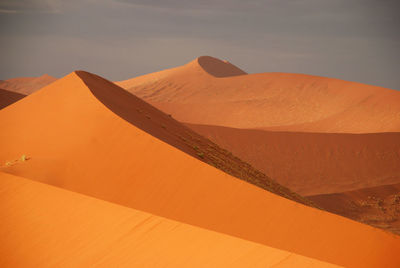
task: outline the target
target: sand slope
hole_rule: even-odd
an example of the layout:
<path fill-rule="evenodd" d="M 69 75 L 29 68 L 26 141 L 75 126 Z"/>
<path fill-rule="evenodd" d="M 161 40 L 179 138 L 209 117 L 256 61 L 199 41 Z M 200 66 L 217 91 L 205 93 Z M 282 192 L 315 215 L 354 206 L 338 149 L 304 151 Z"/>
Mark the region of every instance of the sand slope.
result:
<path fill-rule="evenodd" d="M 276 132 L 258 130 L 238 129 L 214 126 L 188 124 L 191 128 L 220 145 L 275 179 L 280 183 L 303 195 L 317 195 L 307 197 L 320 207 L 334 213 L 384 229 L 399 234 L 400 204 L 395 202 L 395 196 L 400 193 L 399 189 L 390 184 L 400 182 L 400 133 L 376 133 L 368 134 Z"/>
<path fill-rule="evenodd" d="M 224 127 L 188 124 L 192 129 L 210 139 L 273 178 L 280 183 L 301 194 L 306 195 L 340 192 L 400 182 L 400 133 L 348 134 L 320 133 L 277 132 L 258 130 L 228 128 Z"/>
<path fill-rule="evenodd" d="M 208 70 L 223 64 L 223 62 L 211 57 L 201 57 L 184 66 L 123 81 L 116 83 L 166 112 L 174 115 L 179 121 L 197 124 L 218 125 L 239 128 L 270 128 L 276 130 L 283 130 L 315 132 L 361 133 L 372 132 L 391 132 L 400 131 L 400 92 L 394 90 L 352 82 L 322 77 L 299 74 L 277 73 L 267 73 L 231 76 L 229 71 L 225 71 L 227 75 L 209 75 Z"/>
<path fill-rule="evenodd" d="M 65 144 L 70 144 L 68 151 L 74 150 L 79 142 L 85 143 L 85 139 L 92 139 L 93 132 L 81 132 L 89 126 L 107 128 L 107 123 L 102 121 L 110 112 L 106 109 L 97 109 L 104 105 L 111 110 L 113 116 L 118 115 L 118 120 L 121 118 L 127 122 L 204 162 L 208 163 L 234 176 L 250 182 L 263 188 L 301 203 L 308 204 L 312 203 L 278 184 L 262 173 L 256 170 L 227 151 L 220 148 L 215 144 L 199 135 L 167 115 L 103 78 L 84 72 L 78 72 L 72 74 L 42 92 L 36 93 L 21 104 L 21 108 L 11 107 L 4 112 L 4 117 L 14 128 L 8 132 L 19 132 L 19 125 L 14 125 L 15 120 L 29 121 L 29 125 L 33 123 L 42 126 L 37 138 L 41 139 L 46 136 L 50 141 L 55 137 L 47 130 L 46 124 L 54 125 L 53 120 L 57 121 L 61 119 L 60 124 L 56 133 L 61 138 L 65 132 L 70 133 L 75 132 L 74 136 L 69 136 L 63 142 L 56 154 L 64 155 Z M 4 161 L 13 163 L 19 156 L 9 154 Z M 34 140 L 32 144 L 26 144 L 24 150 L 29 146 L 37 146 L 38 141 Z M 80 115 L 87 113 L 81 124 L 77 124 L 80 120 Z M 86 125 L 86 120 L 93 121 L 89 118 L 98 119 Z M 94 143 L 89 143 L 87 148 L 96 147 Z M 46 154 L 42 148 L 37 148 L 41 154 Z M 37 112 L 28 116 L 28 110 Z M 9 143 L 10 147 L 15 148 L 22 145 L 13 145 Z M 37 158 L 32 151 L 28 156 Z M 81 103 L 75 102 L 74 98 L 79 98 Z M 49 156 L 54 161 L 58 156 Z M 9 163 L 7 169 L 13 169 Z M 36 107 L 40 102 L 40 110 Z M 43 161 L 42 165 L 48 165 Z M 75 91 L 68 88 L 73 87 Z M 112 124 L 116 123 L 111 119 Z M 102 135 L 106 135 L 103 130 Z"/>
<path fill-rule="evenodd" d="M 7 106 L 25 97 L 25 95 L 17 93 L 3 89 L 0 88 L 0 109 L 2 109 Z"/>
<path fill-rule="evenodd" d="M 29 158 L 24 161 L 14 161 L 11 165 L 1 167 L 3 171 L 40 181 L 157 215 L 269 246 L 335 264 L 353 267 L 396 267 L 400 262 L 400 238 L 371 227 L 285 199 L 229 175 L 191 156 L 143 131 L 124 119 L 124 111 L 111 111 L 112 103 L 103 104 L 93 93 L 99 91 L 104 87 L 111 91 L 119 89 L 105 80 L 88 73 L 78 72 L 70 75 L 0 111 L 0 122 L 3 128 L 0 134 L 0 160 L 3 164 L 8 160 L 17 159 L 24 154 Z M 111 100 L 114 93 L 109 93 Z"/>
<path fill-rule="evenodd" d="M 39 77 L 26 77 L 14 78 L 6 80 L 0 80 L 0 88 L 1 88 L 18 93 L 26 95 L 28 95 L 49 84 L 50 84 L 58 79 L 47 74 L 45 74 Z"/>
<path fill-rule="evenodd" d="M 309 198 L 325 209 L 334 213 L 338 214 L 387 230 L 400 234 L 400 183 L 395 184 L 386 185 L 369 188 L 365 188 L 352 191 L 338 193 L 309 196 Z"/>
<path fill-rule="evenodd" d="M 400 182 L 400 136 L 400 92 L 379 87 L 341 80 L 302 74 L 268 73 L 220 77 L 207 75 L 209 66 L 217 65 L 218 60 L 208 57 L 201 57 L 184 66 L 119 82 L 121 86 L 134 93 L 183 122 L 197 125 L 201 124 L 209 126 L 192 126 L 194 130 L 209 138 L 284 185 L 301 194 L 323 194 L 348 191 Z M 199 63 L 208 61 L 207 67 Z M 344 135 L 353 133 L 366 135 Z"/>
<path fill-rule="evenodd" d="M 25 179 L 0 173 L 0 212 L 2 219 L 0 223 L 0 267 L 87 267 L 91 266 L 102 267 L 265 267 L 338 267 L 323 262 L 240 239 L 163 218 L 147 213 L 113 204 Z"/>

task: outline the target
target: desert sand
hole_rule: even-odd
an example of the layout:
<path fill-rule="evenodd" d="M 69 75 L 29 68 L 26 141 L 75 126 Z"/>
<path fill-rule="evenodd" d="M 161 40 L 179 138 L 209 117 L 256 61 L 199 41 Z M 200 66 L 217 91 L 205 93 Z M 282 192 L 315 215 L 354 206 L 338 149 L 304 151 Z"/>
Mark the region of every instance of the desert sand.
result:
<path fill-rule="evenodd" d="M 274 73 L 247 74 L 243 71 L 234 75 L 236 67 L 218 59 L 206 56 L 197 59 L 183 66 L 122 81 L 118 84 L 183 122 L 196 131 L 239 157 L 278 182 L 294 191 L 304 195 L 332 194 L 400 183 L 400 156 L 399 152 L 400 108 L 400 92 L 380 87 L 336 79 L 302 74 Z M 225 70 L 217 75 L 207 70 L 223 64 Z M 397 227 L 388 225 L 385 229 L 390 230 Z M 346 216 L 352 213 L 341 213 Z"/>
<path fill-rule="evenodd" d="M 212 57 L 203 56 L 183 66 L 119 82 L 117 84 L 164 111 L 171 114 L 181 122 L 197 124 L 214 125 L 238 128 L 259 128 L 284 131 L 352 133 L 390 132 L 400 131 L 400 93 L 394 90 L 336 79 L 302 74 L 276 73 L 245 74 L 244 72 L 238 72 L 234 66 Z M 223 72 L 213 75 L 213 69 L 224 64 Z"/>
<path fill-rule="evenodd" d="M 67 128 L 66 132 L 76 131 L 74 135 L 78 136 L 81 131 L 79 128 L 86 125 L 78 125 L 75 119 L 81 115 L 80 105 L 87 110 L 86 119 L 93 117 L 101 119 L 109 114 L 100 110 L 100 112 L 95 109 L 97 105 L 104 105 L 115 114 L 144 131 L 185 152 L 200 160 L 220 169 L 234 176 L 250 182 L 268 190 L 304 204 L 311 204 L 307 200 L 272 180 L 246 163 L 191 130 L 167 115 L 103 78 L 83 72 L 78 74 L 86 79 L 81 80 L 76 72 L 72 74 L 59 83 L 44 91 L 45 93 L 39 92 L 23 102 L 22 108 L 11 107 L 4 112 L 4 118 L 9 117 L 5 120 L 12 121 L 19 117 L 31 120 L 29 124 L 36 123 L 46 118 L 51 121 L 53 116 L 60 116 L 60 130 L 57 135 L 61 138 L 63 134 L 62 129 Z M 39 112 L 31 117 L 21 113 L 21 109 L 25 111 L 35 110 Z M 97 121 L 90 123 L 96 127 L 104 128 L 106 123 Z M 11 163 L 15 160 L 15 156 L 9 155 L 6 161 Z M 93 139 L 94 133 L 88 131 L 86 139 Z M 79 98 L 81 102 L 77 107 L 73 102 L 74 98 Z M 10 148 L 16 148 L 20 145 L 9 143 Z M 69 137 L 66 139 L 82 139 L 82 137 Z M 12 165 L 8 165 L 8 169 L 19 168 Z M 69 87 L 76 87 L 77 91 L 73 92 Z M 64 150 L 60 148 L 58 154 L 64 154 Z M 46 137 L 47 134 L 41 133 L 38 137 Z M 63 142 L 75 145 L 76 141 Z M 48 111 L 55 113 L 49 118 Z M 48 99 L 53 99 L 52 103 L 48 104 Z M 75 82 L 73 77 L 78 78 L 78 83 Z M 35 107 L 41 105 L 40 111 Z M 44 125 L 42 131 L 47 131 Z M 15 128 L 11 131 L 19 132 Z M 41 139 L 44 144 L 47 140 Z M 52 159 L 58 159 L 52 155 Z M 60 92 L 59 88 L 64 88 Z M 65 105 L 67 100 L 69 105 Z M 90 105 L 92 101 L 95 105 Z M 39 142 L 35 140 L 33 144 Z M 89 145 L 96 146 L 94 143 Z"/>
<path fill-rule="evenodd" d="M 0 88 L 6 89 L 7 90 L 25 95 L 28 95 L 53 82 L 58 79 L 47 74 L 45 74 L 39 77 L 24 77 L 14 78 L 6 80 L 0 80 Z"/>
<path fill-rule="evenodd" d="M 368 188 L 364 188 L 352 191 L 342 192 L 338 193 L 317 195 L 316 196 L 307 196 L 321 207 L 328 211 L 348 217 L 392 232 L 400 235 L 400 183 L 387 185 Z"/>
<path fill-rule="evenodd" d="M 288 252 L 174 221 L 144 212 L 117 205 L 22 178 L 0 173 L 0 208 L 2 219 L 0 223 L 0 234 L 1 238 L 0 249 L 1 254 L 0 267 L 160 267 L 295 267 L 337 267 L 337 266 Z"/>
<path fill-rule="evenodd" d="M 25 97 L 25 95 L 17 93 L 0 88 L 0 110 L 17 101 Z"/>
<path fill-rule="evenodd" d="M 142 125 L 136 126 L 134 119 L 143 116 L 149 121 L 156 117 L 151 113 L 143 115 L 132 107 L 128 107 L 123 99 L 114 97 L 120 94 L 120 89 L 104 79 L 86 72 L 76 72 L 3 109 L 0 113 L 0 123 L 3 127 L 0 136 L 1 146 L 0 163 L 9 163 L 2 166 L 1 171 L 42 182 L 177 221 L 322 261 L 349 267 L 397 267 L 400 263 L 400 237 L 375 228 L 286 199 L 231 176 L 209 165 L 148 133 L 153 126 L 146 127 Z"/>
<path fill-rule="evenodd" d="M 188 124 L 192 129 L 210 139 L 282 184 L 301 195 L 311 195 L 341 192 L 395 183 L 400 182 L 400 133 L 377 133 L 363 134 L 280 132 L 249 129 L 239 129 L 215 126 L 198 125 Z"/>

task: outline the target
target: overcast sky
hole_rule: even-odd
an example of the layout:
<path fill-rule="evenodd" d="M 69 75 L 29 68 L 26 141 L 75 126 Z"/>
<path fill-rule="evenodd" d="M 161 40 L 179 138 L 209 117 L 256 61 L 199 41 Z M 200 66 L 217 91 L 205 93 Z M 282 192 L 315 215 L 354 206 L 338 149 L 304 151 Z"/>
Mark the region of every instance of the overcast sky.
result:
<path fill-rule="evenodd" d="M 63 76 L 77 69 L 87 70 L 113 80 L 120 80 L 184 64 L 201 55 L 208 55 L 227 60 L 250 73 L 267 72 L 285 72 L 304 73 L 338 78 L 396 89 L 400 89 L 400 1 L 394 0 L 222 0 L 211 1 L 189 0 L 185 1 L 171 0 L 27 0 L 0 0 L 0 79 L 24 76 L 38 76 L 45 73 L 58 77 Z"/>

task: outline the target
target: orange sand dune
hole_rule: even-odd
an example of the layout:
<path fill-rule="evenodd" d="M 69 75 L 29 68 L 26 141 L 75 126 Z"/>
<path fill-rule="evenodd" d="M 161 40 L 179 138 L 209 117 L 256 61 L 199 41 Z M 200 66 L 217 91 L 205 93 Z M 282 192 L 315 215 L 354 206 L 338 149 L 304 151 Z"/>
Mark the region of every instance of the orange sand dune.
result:
<path fill-rule="evenodd" d="M 383 229 L 391 231 L 400 235 L 400 183 L 380 186 L 376 187 L 360 189 L 353 191 L 339 193 L 309 196 L 309 198 L 328 211 L 348 217 Z"/>
<path fill-rule="evenodd" d="M 258 130 L 238 129 L 214 126 L 196 125 L 188 125 L 194 130 L 207 137 L 277 180 L 280 183 L 303 195 L 320 194 L 315 196 L 306 196 L 320 207 L 334 213 L 390 231 L 400 234 L 400 195 L 396 202 L 395 195 L 400 193 L 399 184 L 378 186 L 384 184 L 400 182 L 400 133 L 350 134 L 274 132 Z M 344 191 L 354 190 L 348 193 Z M 372 188 L 364 187 L 376 186 Z"/>
<path fill-rule="evenodd" d="M 80 72 L 80 76 L 87 78 L 78 86 L 84 87 L 83 91 L 88 91 L 86 84 L 91 88 L 96 88 L 89 92 L 95 95 L 97 103 L 99 101 L 119 116 L 144 131 L 174 146 L 198 159 L 222 170 L 234 176 L 250 182 L 263 188 L 298 202 L 309 205 L 313 205 L 310 201 L 305 199 L 297 194 L 278 184 L 260 172 L 210 141 L 204 138 L 170 117 L 126 91 L 112 83 L 94 75 L 87 74 Z M 75 106 L 71 106 L 72 111 L 67 111 L 67 117 L 76 112 L 78 117 L 81 111 L 77 110 Z M 67 100 L 74 97 L 68 92 L 60 98 Z M 50 107 L 46 104 L 42 104 L 43 108 L 42 112 L 46 113 L 46 108 L 51 111 L 54 107 Z M 36 102 L 33 103 L 28 110 L 36 110 Z M 12 156 L 7 162 L 13 162 Z M 99 115 L 95 113 L 91 116 L 95 117 Z M 24 116 L 22 113 L 16 116 Z"/>
<path fill-rule="evenodd" d="M 0 267 L 7 267 L 161 267 L 330 267 L 338 267 L 333 265 L 299 255 L 218 233 L 159 217 L 151 214 L 117 205 L 18 177 L 0 173 L 0 212 L 2 220 L 0 222 Z"/>
<path fill-rule="evenodd" d="M 203 56 L 183 66 L 168 69 L 127 80 L 118 82 L 115 83 L 124 88 L 131 88 L 139 85 L 143 85 L 143 93 L 151 93 L 151 90 L 145 86 L 156 84 L 162 80 L 177 76 L 181 78 L 190 76 L 191 80 L 198 78 L 211 79 L 214 77 L 228 77 L 242 75 L 247 73 L 228 62 L 207 56 Z M 167 87 L 160 88 L 160 91 L 170 91 L 170 87 L 174 89 L 180 90 L 172 84 L 167 84 Z M 154 92 L 154 96 L 156 96 L 158 92 Z"/>
<path fill-rule="evenodd" d="M 128 117 L 124 100 L 111 97 L 120 89 L 107 81 L 88 73 L 76 72 L 0 111 L 0 123 L 2 127 L 0 134 L 0 163 L 22 158 L 0 169 L 6 172 L 37 180 L 160 216 L 233 236 L 334 264 L 350 267 L 398 267 L 400 263 L 400 238 L 372 227 L 291 201 L 235 178 L 197 159 L 137 128 L 133 123 L 123 119 Z M 109 102 L 95 98 L 106 92 L 107 88 Z"/>
<path fill-rule="evenodd" d="M 25 97 L 25 95 L 17 93 L 3 89 L 0 88 L 0 109 L 1 109 Z"/>
<path fill-rule="evenodd" d="M 47 85 L 52 83 L 58 79 L 47 74 L 45 74 L 39 77 L 24 77 L 16 78 L 5 80 L 0 80 L 0 88 L 1 88 L 18 93 L 25 94 L 23 95 L 28 95 Z"/>
<path fill-rule="evenodd" d="M 237 71 L 236 76 L 232 76 L 234 67 L 230 65 L 225 69 L 233 68 L 230 72 L 225 70 L 226 75 L 210 75 L 209 69 L 216 69 L 225 63 L 210 57 L 201 57 L 184 66 L 139 77 L 119 82 L 117 84 L 154 105 L 165 112 L 172 114 L 178 121 L 197 124 L 216 125 L 239 128 L 268 128 L 277 127 L 281 131 L 286 129 L 294 131 L 354 133 L 379 132 L 393 132 L 400 131 L 400 92 L 393 90 L 359 83 L 309 75 L 281 73 L 266 73 L 246 75 Z"/>
<path fill-rule="evenodd" d="M 188 124 L 193 130 L 210 139 L 273 178 L 278 182 L 303 195 L 310 195 L 349 191 L 356 189 L 400 182 L 400 133 L 348 134 L 274 132 L 260 130 L 240 129 L 212 126 Z"/>

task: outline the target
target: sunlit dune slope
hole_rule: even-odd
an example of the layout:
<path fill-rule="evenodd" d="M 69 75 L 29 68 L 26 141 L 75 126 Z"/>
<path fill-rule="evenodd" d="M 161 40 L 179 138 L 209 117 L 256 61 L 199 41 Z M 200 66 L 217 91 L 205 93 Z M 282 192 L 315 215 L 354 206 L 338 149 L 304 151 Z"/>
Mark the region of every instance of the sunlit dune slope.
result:
<path fill-rule="evenodd" d="M 57 136 L 63 136 L 63 128 L 68 128 L 65 132 L 74 133 L 75 137 L 68 137 L 70 146 L 69 153 L 86 140 L 101 139 L 103 135 L 107 135 L 104 131 L 99 133 L 85 132 L 80 138 L 81 128 L 86 129 L 86 123 L 77 124 L 81 121 L 89 120 L 89 118 L 97 118 L 91 124 L 95 128 L 107 129 L 107 123 L 101 119 L 108 116 L 111 110 L 113 116 L 117 115 L 129 123 L 183 151 L 232 175 L 290 199 L 306 204 L 313 205 L 309 201 L 283 187 L 236 157 L 229 152 L 220 148 L 215 144 L 199 135 L 167 115 L 103 78 L 84 72 L 78 72 L 70 75 L 42 92 L 38 92 L 21 105 L 22 108 L 9 107 L 11 109 L 4 112 L 4 116 L 10 123 L 23 117 L 22 121 L 31 120 L 30 124 L 43 124 L 43 131 L 47 130 L 45 125 L 54 120 L 61 120 Z M 6 161 L 12 161 L 16 156 L 8 154 Z M 65 145 L 62 145 L 57 154 L 63 154 Z M 51 133 L 44 134 L 40 133 L 37 138 L 45 137 Z M 86 114 L 85 120 L 79 120 L 79 116 Z M 27 116 L 28 111 L 35 111 L 31 117 Z M 97 143 L 89 143 L 89 149 Z M 98 109 L 104 105 L 109 109 Z M 41 108 L 36 108 L 39 101 Z M 17 148 L 10 143 L 10 148 Z M 36 147 L 35 142 L 29 146 Z M 50 159 L 58 159 L 51 155 Z M 43 154 L 42 148 L 37 149 Z M 55 138 L 47 136 L 50 140 Z M 20 113 L 21 108 L 25 111 Z M 19 128 L 18 124 L 13 127 Z M 114 142 L 110 139 L 109 144 Z M 77 103 L 75 99 L 80 99 Z M 19 132 L 15 129 L 11 131 Z"/>
<path fill-rule="evenodd" d="M 229 128 L 214 126 L 187 124 L 195 131 L 218 144 L 294 191 L 304 195 L 310 195 L 339 192 L 400 182 L 400 133 L 347 134 L 321 133 L 276 132 L 259 130 Z"/>
<path fill-rule="evenodd" d="M 0 109 L 1 109 L 25 97 L 25 95 L 17 93 L 0 88 Z"/>
<path fill-rule="evenodd" d="M 0 134 L 0 163 L 9 163 L 1 167 L 3 171 L 43 182 L 164 217 L 182 222 L 331 263 L 351 267 L 397 267 L 400 263 L 400 239 L 396 236 L 344 218 L 285 199 L 227 174 L 203 162 L 160 140 L 135 126 L 124 112 L 123 106 L 112 96 L 121 90 L 107 81 L 89 73 L 76 72 L 0 111 L 0 123 L 3 128 Z M 106 87 L 110 91 L 106 101 L 100 96 Z"/>
<path fill-rule="evenodd" d="M 277 249 L 159 217 L 151 214 L 117 205 L 18 177 L 0 173 L 0 214 L 2 219 L 0 223 L 0 267 L 7 267 L 136 267 L 303 267 L 337 267 L 337 266 Z"/>
<path fill-rule="evenodd" d="M 283 131 L 328 132 L 351 133 L 382 132 L 391 132 L 400 131 L 400 92 L 394 90 L 352 82 L 329 78 L 300 74 L 278 73 L 266 73 L 230 76 L 211 75 L 206 71 L 212 67 L 216 68 L 224 62 L 210 57 L 201 57 L 183 66 L 123 81 L 116 83 L 124 88 L 166 112 L 174 115 L 179 121 L 198 124 L 216 125 L 239 128 L 264 128 Z"/>
<path fill-rule="evenodd" d="M 1 88 L 18 93 L 26 95 L 28 95 L 47 85 L 48 85 L 57 80 L 57 78 L 45 74 L 39 77 L 26 77 L 14 78 L 6 80 L 0 80 L 0 88 Z"/>
<path fill-rule="evenodd" d="M 138 85 L 142 85 L 144 86 L 156 84 L 162 80 L 177 76 L 178 77 L 189 77 L 192 79 L 200 78 L 207 79 L 211 79 L 214 77 L 229 77 L 243 75 L 247 74 L 247 73 L 226 61 L 222 61 L 218 59 L 208 56 L 202 56 L 187 64 L 186 65 L 148 74 L 124 81 L 116 82 L 119 86 L 129 89 Z M 171 84 L 166 87 L 159 88 L 163 91 L 167 90 L 162 94 L 170 92 L 169 86 L 176 90 L 180 89 Z M 143 90 L 151 93 L 149 89 L 145 87 Z M 157 92 L 155 92 L 154 97 L 157 97 Z"/>
<path fill-rule="evenodd" d="M 391 231 L 400 235 L 400 183 L 395 184 L 386 185 L 369 188 L 365 188 L 352 191 L 338 193 L 309 196 L 309 198 L 325 209 L 334 213 L 342 215 L 383 229 Z"/>

